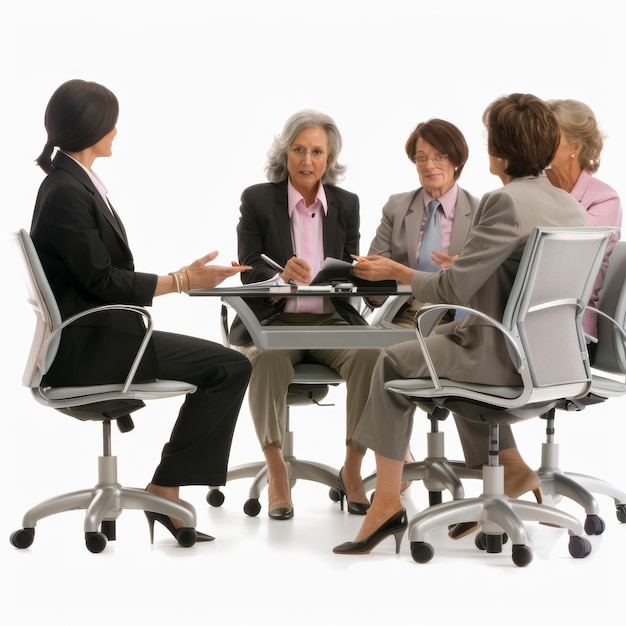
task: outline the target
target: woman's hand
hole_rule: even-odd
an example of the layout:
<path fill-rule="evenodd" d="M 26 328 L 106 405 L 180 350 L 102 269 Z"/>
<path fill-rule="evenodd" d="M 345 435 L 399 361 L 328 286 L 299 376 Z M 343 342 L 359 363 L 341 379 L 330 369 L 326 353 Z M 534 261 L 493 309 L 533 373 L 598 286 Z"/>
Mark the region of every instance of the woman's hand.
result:
<path fill-rule="evenodd" d="M 308 263 L 304 260 L 295 256 L 287 260 L 283 273 L 279 275 L 285 283 L 289 283 L 291 281 L 301 285 L 309 285 L 313 277 L 312 276 L 311 269 Z"/>
<path fill-rule="evenodd" d="M 388 280 L 395 280 L 403 284 L 410 284 L 413 275 L 415 270 L 388 258 L 376 255 L 362 257 L 363 260 L 353 265 L 352 272 L 358 278 L 371 281 Z"/>
<path fill-rule="evenodd" d="M 452 263 L 458 256 L 458 255 L 451 256 L 439 251 L 433 250 L 432 254 L 431 259 L 434 263 L 442 269 L 446 269 L 450 267 Z"/>
<path fill-rule="evenodd" d="M 239 273 L 252 269 L 252 266 L 241 265 L 236 262 L 231 262 L 230 266 L 209 265 L 218 255 L 218 251 L 214 251 L 194 261 L 189 265 L 182 268 L 178 271 L 188 278 L 188 286 L 185 280 L 186 290 L 190 290 L 216 287 L 227 278 Z"/>

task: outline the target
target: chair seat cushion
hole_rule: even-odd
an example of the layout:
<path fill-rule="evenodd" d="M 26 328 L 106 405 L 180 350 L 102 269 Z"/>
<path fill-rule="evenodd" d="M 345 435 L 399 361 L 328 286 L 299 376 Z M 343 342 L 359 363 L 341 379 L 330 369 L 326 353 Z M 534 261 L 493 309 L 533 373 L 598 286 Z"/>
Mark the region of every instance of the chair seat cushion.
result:
<path fill-rule="evenodd" d="M 385 389 L 410 397 L 414 395 L 417 398 L 433 398 L 441 396 L 452 395 L 451 390 L 455 389 L 464 390 L 469 390 L 497 397 L 509 399 L 514 399 L 520 396 L 523 391 L 523 387 L 519 386 L 499 386 L 448 380 L 450 379 L 438 379 L 444 390 L 434 388 L 431 378 L 421 378 L 419 379 L 400 379 L 387 381 L 385 385 Z"/>
<path fill-rule="evenodd" d="M 122 394 L 123 384 L 114 384 L 87 386 L 49 387 L 41 389 L 46 399 L 55 401 L 90 396 L 94 396 L 105 395 L 118 394 L 129 397 L 141 397 L 145 394 L 149 396 L 156 395 L 181 395 L 194 392 L 197 389 L 195 385 L 181 381 L 169 380 L 157 380 L 153 382 L 132 384 L 126 394 Z"/>

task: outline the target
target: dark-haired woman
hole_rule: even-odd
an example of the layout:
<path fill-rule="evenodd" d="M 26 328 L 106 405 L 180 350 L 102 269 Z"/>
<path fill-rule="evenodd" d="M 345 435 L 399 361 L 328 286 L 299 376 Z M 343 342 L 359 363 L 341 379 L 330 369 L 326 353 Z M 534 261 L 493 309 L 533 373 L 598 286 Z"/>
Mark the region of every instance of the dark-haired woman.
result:
<path fill-rule="evenodd" d="M 218 252 L 212 252 L 175 272 L 163 276 L 135 271 L 133 258 L 122 222 L 107 198 L 107 189 L 91 167 L 97 158 L 111 156 L 119 109 L 116 96 L 105 87 L 94 82 L 75 79 L 63 83 L 52 95 L 45 112 L 46 144 L 36 162 L 47 174 L 38 191 L 31 228 L 31 235 L 64 319 L 87 309 L 110 303 L 150 306 L 155 296 L 197 288 L 214 287 L 226 278 L 249 268 L 237 265 L 223 266 L 209 265 Z M 147 490 L 178 502 L 180 485 L 224 485 L 234 428 L 250 375 L 250 364 L 245 357 L 216 343 L 192 337 L 155 331 L 134 380 L 175 379 L 196 384 L 198 391 L 185 397 L 169 441 L 163 448 L 160 460 Z M 123 382 L 145 331 L 137 316 L 124 311 L 110 311 L 87 317 L 64 330 L 58 353 L 43 382 L 52 385 L 83 385 Z M 151 529 L 157 520 L 174 535 L 181 521 L 146 511 Z M 198 541 L 213 539 L 208 535 L 198 533 Z"/>
<path fill-rule="evenodd" d="M 487 129 L 490 171 L 501 179 L 504 186 L 483 196 L 476 211 L 467 240 L 459 256 L 446 271 L 434 273 L 416 270 L 386 258 L 372 255 L 354 267 L 354 273 L 361 278 L 376 280 L 385 278 L 411 285 L 414 296 L 422 301 L 459 303 L 479 310 L 496 319 L 501 319 L 528 236 L 536 226 L 585 226 L 584 210 L 576 200 L 550 183 L 544 172 L 559 146 L 560 132 L 556 119 L 542 100 L 530 94 L 513 94 L 496 99 L 484 112 L 483 121 Z M 428 370 L 415 340 L 395 345 L 382 351 L 373 373 L 369 397 L 354 437 L 359 444 L 374 450 L 377 469 L 376 496 L 355 539 L 333 548 L 339 554 L 360 554 L 368 552 L 387 536 L 395 535 L 397 547 L 407 525 L 407 516 L 399 497 L 404 457 L 411 432 L 415 407 L 413 403 L 384 389 L 387 379 L 428 377 Z M 512 365 L 502 335 L 470 315 L 443 326 L 426 340 L 437 373 L 443 377 L 471 382 L 510 385 L 519 384 L 519 376 Z M 518 490 L 538 489 L 538 478 L 527 467 L 515 447 L 506 449 L 507 443 L 501 438 L 500 463 L 505 466 L 505 480 L 519 481 Z M 468 467 L 477 467 L 487 462 L 488 424 L 459 430 Z M 467 421 L 457 417 L 458 424 Z"/>

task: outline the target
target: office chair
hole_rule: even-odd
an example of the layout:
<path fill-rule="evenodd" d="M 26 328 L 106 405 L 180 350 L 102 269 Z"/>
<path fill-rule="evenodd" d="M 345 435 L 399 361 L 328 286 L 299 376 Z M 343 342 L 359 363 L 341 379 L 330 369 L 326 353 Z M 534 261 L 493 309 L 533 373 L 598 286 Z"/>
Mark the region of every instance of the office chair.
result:
<path fill-rule="evenodd" d="M 103 552 L 109 540 L 116 540 L 116 521 L 124 509 L 135 509 L 159 513 L 182 520 L 184 526 L 178 530 L 176 538 L 180 546 L 189 547 L 196 542 L 196 512 L 192 505 L 182 500 L 178 503 L 141 489 L 122 487 L 117 481 L 117 458 L 111 454 L 111 423 L 116 422 L 121 432 L 133 429 L 131 413 L 145 406 L 144 400 L 174 397 L 194 392 L 197 388 L 189 383 L 172 380 L 159 380 L 148 383 L 133 383 L 133 378 L 153 331 L 153 323 L 147 310 L 142 307 L 123 305 L 106 305 L 85 311 L 63 321 L 54 296 L 29 233 L 23 229 L 14 235 L 28 292 L 28 301 L 36 315 L 36 327 L 22 381 L 31 391 L 32 397 L 41 404 L 83 421 L 102 421 L 103 455 L 98 457 L 98 483 L 93 487 L 59 495 L 34 506 L 25 513 L 22 523 L 23 527 L 10 535 L 10 543 L 21 550 L 33 544 L 37 522 L 46 517 L 66 511 L 81 509 L 86 511 L 83 524 L 86 547 L 92 553 Z M 46 387 L 41 385 L 41 380 L 53 362 L 60 342 L 63 329 L 78 320 L 95 312 L 114 309 L 132 311 L 144 319 L 147 328 L 145 336 L 125 382 L 121 384 L 63 387 Z"/>
<path fill-rule="evenodd" d="M 584 536 L 582 524 L 572 515 L 545 505 L 506 497 L 504 493 L 504 469 L 499 463 L 499 426 L 544 415 L 562 398 L 578 398 L 589 392 L 591 376 L 582 324 L 582 314 L 601 263 L 607 243 L 616 229 L 598 228 L 537 228 L 529 238 L 501 322 L 469 307 L 459 307 L 478 317 L 502 333 L 512 361 L 520 375 L 520 386 L 501 386 L 471 383 L 438 378 L 423 338 L 433 330 L 433 318 L 447 305 L 428 305 L 416 314 L 417 339 L 429 370 L 430 378 L 390 380 L 385 385 L 386 390 L 403 395 L 428 413 L 435 407 L 457 413 L 468 419 L 490 425 L 489 463 L 483 467 L 483 492 L 480 496 L 432 505 L 410 519 L 409 526 L 412 558 L 422 564 L 433 558 L 434 548 L 425 541 L 426 532 L 437 526 L 477 521 L 481 528 L 475 546 L 489 553 L 502 552 L 502 543 L 511 538 L 513 564 L 522 567 L 532 562 L 532 550 L 527 544 L 527 534 L 522 520 L 532 520 L 566 528 L 569 534 L 569 553 L 576 558 L 586 557 L 591 551 L 591 542 Z"/>
<path fill-rule="evenodd" d="M 334 501 L 340 501 L 343 509 L 343 500 L 337 488 L 338 484 L 339 470 L 322 463 L 296 458 L 294 454 L 294 435 L 290 427 L 290 406 L 320 405 L 329 392 L 329 387 L 345 382 L 335 370 L 323 364 L 303 362 L 295 366 L 293 382 L 288 386 L 287 401 L 286 432 L 283 444 L 283 455 L 289 472 L 290 484 L 293 488 L 298 478 L 327 485 L 329 489 L 329 497 Z M 260 495 L 267 483 L 268 475 L 267 467 L 264 460 L 240 465 L 228 470 L 226 484 L 233 480 L 244 478 L 253 478 L 243 510 L 249 516 L 257 516 L 261 510 Z M 231 300 L 239 313 L 246 309 L 247 327 L 254 340 L 256 318 L 241 298 Z M 205 500 L 212 506 L 218 507 L 223 504 L 225 497 L 219 487 L 211 486 Z M 228 306 L 223 303 L 221 311 L 221 322 L 222 338 L 225 346 L 230 346 L 228 335 L 229 324 L 228 319 Z"/>
<path fill-rule="evenodd" d="M 586 396 L 575 399 L 567 399 L 560 402 L 544 416 L 546 420 L 546 441 L 542 444 L 541 465 L 537 471 L 544 494 L 567 497 L 581 505 L 586 513 L 584 527 L 587 534 L 601 534 L 605 529 L 605 522 L 599 515 L 599 505 L 593 493 L 613 497 L 618 521 L 626 524 L 626 492 L 618 487 L 598 478 L 582 474 L 562 471 L 559 466 L 559 444 L 555 442 L 555 410 L 578 411 L 586 407 L 626 394 L 626 242 L 618 241 L 609 258 L 609 265 L 599 297 L 598 310 L 598 333 L 595 357 L 592 366 L 592 377 L 591 388 Z"/>

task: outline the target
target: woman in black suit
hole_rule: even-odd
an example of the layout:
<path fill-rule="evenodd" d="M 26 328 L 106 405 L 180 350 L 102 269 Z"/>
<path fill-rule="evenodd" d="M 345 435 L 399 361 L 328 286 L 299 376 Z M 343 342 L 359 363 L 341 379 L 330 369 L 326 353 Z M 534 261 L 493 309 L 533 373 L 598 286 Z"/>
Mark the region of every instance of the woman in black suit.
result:
<path fill-rule="evenodd" d="M 106 197 L 106 188 L 91 168 L 96 158 L 111 156 L 119 108 L 116 96 L 104 86 L 81 80 L 69 80 L 53 93 L 46 110 L 45 123 L 48 139 L 37 163 L 47 174 L 38 191 L 31 228 L 31 235 L 64 319 L 87 309 L 109 303 L 149 306 L 155 296 L 192 289 L 214 287 L 228 277 L 251 268 L 234 264 L 230 266 L 208 265 L 218 254 L 212 252 L 178 271 L 163 276 L 135 271 L 132 255 L 122 223 Z M 187 396 L 147 490 L 178 502 L 180 485 L 221 485 L 225 483 L 227 465 L 234 429 L 251 371 L 249 361 L 237 352 L 203 339 L 155 331 L 134 380 L 174 379 L 193 383 L 199 388 Z M 109 311 L 84 318 L 64 330 L 58 353 L 44 380 L 45 385 L 82 385 L 123 382 L 144 333 L 144 327 L 135 314 L 123 311 Z M 175 536 L 180 521 L 146 511 L 151 529 L 157 520 Z M 198 532 L 198 541 L 213 538 Z"/>
<path fill-rule="evenodd" d="M 352 254 L 358 255 L 360 217 L 358 195 L 336 186 L 346 167 L 337 162 L 343 140 L 335 123 L 329 116 L 315 110 L 302 110 L 290 117 L 269 152 L 266 173 L 269 182 L 253 185 L 242 192 L 238 232 L 239 262 L 254 268 L 242 276 L 243 283 L 268 280 L 277 273 L 260 256 L 265 253 L 283 267 L 279 278 L 307 285 L 319 271 L 326 256 L 350 262 Z M 258 350 L 240 320 L 235 319 L 230 339 L 251 360 L 253 367 L 249 392 L 249 404 L 257 435 L 267 462 L 269 517 L 276 520 L 290 520 L 294 514 L 287 466 L 283 458 L 287 389 L 293 378 L 295 365 L 302 362 L 322 363 L 336 370 L 346 382 L 346 417 L 345 460 L 338 478 L 338 491 L 348 500 L 348 513 L 364 515 L 369 506 L 360 473 L 365 450 L 351 440 L 368 394 L 371 374 L 379 352 L 375 349 Z M 249 304 L 263 325 L 289 325 L 367 324 L 347 299 L 310 297 L 273 300 L 249 299 Z"/>

